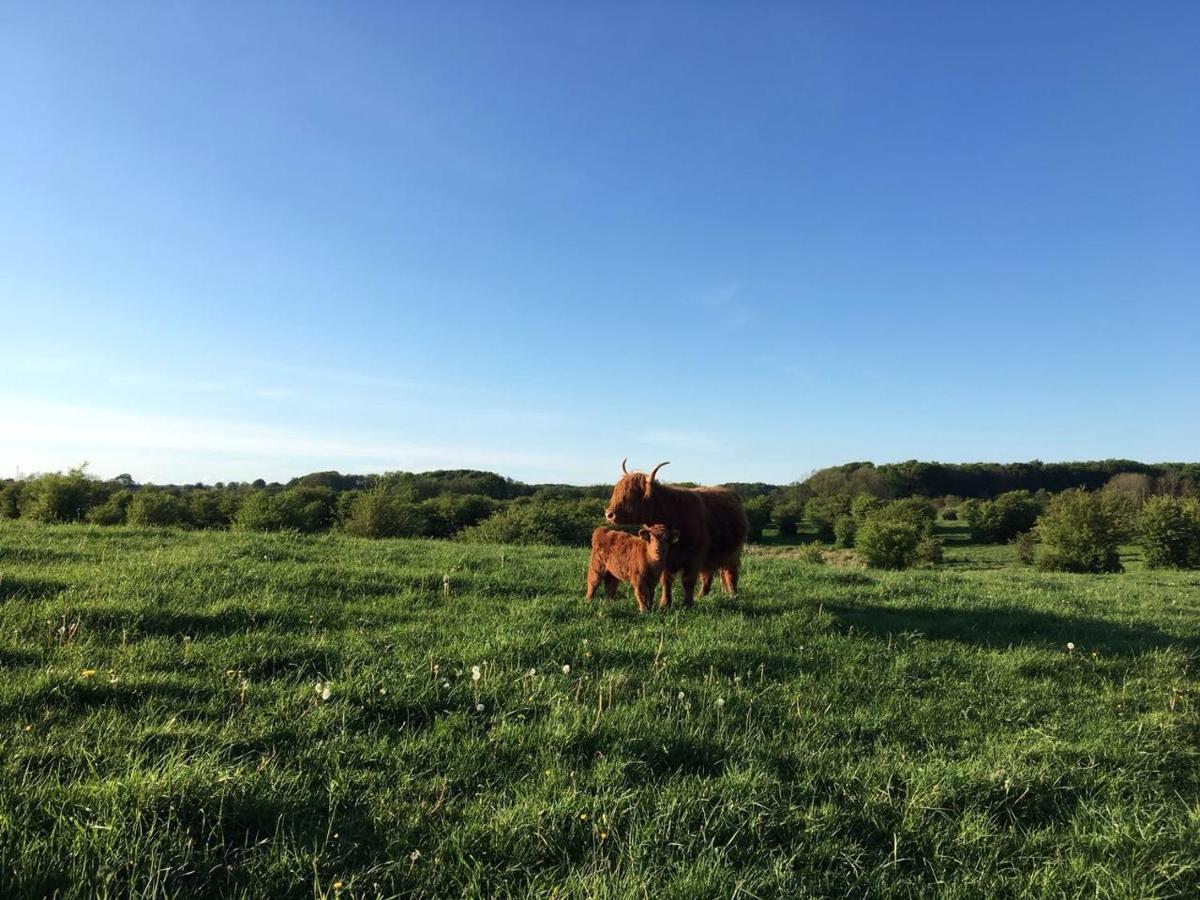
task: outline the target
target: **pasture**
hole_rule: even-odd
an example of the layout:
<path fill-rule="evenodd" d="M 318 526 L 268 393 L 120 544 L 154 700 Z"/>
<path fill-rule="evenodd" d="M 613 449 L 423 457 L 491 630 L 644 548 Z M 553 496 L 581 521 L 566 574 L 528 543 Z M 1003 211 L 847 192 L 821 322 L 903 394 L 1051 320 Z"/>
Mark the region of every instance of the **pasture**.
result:
<path fill-rule="evenodd" d="M 582 602 L 587 549 L 463 545 L 449 542 L 0 523 L 0 897 L 597 897 L 992 896 L 1183 897 L 1200 895 L 1200 574 L 1140 570 L 1109 576 L 1048 575 L 1015 565 L 1009 548 L 949 547 L 943 568 L 892 573 L 802 564 L 779 550 L 747 556 L 736 601 L 716 593 L 693 607 L 639 616 L 627 585 L 616 603 Z"/>

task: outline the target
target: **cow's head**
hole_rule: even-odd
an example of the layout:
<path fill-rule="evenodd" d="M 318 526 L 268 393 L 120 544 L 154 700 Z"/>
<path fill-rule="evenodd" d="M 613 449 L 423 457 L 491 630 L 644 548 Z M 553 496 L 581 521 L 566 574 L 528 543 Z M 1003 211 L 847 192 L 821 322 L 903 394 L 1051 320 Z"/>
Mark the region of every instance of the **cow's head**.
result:
<path fill-rule="evenodd" d="M 654 564 L 662 564 L 666 559 L 671 544 L 678 540 L 678 531 L 661 524 L 652 524 L 639 529 L 638 535 L 647 545 L 647 559 Z"/>
<path fill-rule="evenodd" d="M 641 472 L 628 472 L 623 459 L 622 466 L 623 475 L 614 487 L 610 501 L 604 515 L 610 523 L 630 525 L 651 522 L 654 508 L 655 475 L 667 462 L 660 463 L 648 475 Z"/>

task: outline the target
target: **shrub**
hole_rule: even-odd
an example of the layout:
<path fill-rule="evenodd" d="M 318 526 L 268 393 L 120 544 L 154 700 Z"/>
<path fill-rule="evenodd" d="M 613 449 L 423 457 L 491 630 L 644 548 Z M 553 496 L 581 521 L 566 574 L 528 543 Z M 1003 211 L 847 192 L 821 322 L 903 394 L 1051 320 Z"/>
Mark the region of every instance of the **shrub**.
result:
<path fill-rule="evenodd" d="M 835 546 L 839 548 L 850 548 L 854 546 L 858 524 L 855 518 L 848 513 L 837 518 L 834 523 Z"/>
<path fill-rule="evenodd" d="M 303 532 L 315 532 L 327 528 L 332 521 L 334 502 L 333 492 L 327 488 L 316 486 L 297 486 L 273 494 L 265 491 L 257 491 L 248 495 L 237 512 L 234 523 L 238 529 L 257 531 L 297 530 Z"/>
<path fill-rule="evenodd" d="M 794 536 L 798 533 L 798 525 L 804 517 L 805 508 L 802 502 L 792 499 L 785 499 L 774 502 L 772 510 L 772 519 L 776 525 L 781 535 Z"/>
<path fill-rule="evenodd" d="M 567 501 L 551 501 L 539 502 L 513 502 L 480 524 L 463 530 L 460 534 L 462 540 L 473 543 L 552 544 L 587 545 L 595 527 L 601 524 L 604 504 L 597 500 Z"/>
<path fill-rule="evenodd" d="M 868 515 L 868 519 L 878 519 L 883 521 L 898 522 L 912 526 L 922 536 L 931 533 L 935 519 L 935 508 L 929 499 L 917 497 L 891 501 L 875 509 Z"/>
<path fill-rule="evenodd" d="M 868 565 L 879 568 L 900 569 L 909 567 L 915 563 L 917 548 L 923 534 L 920 529 L 909 522 L 892 520 L 875 516 L 868 519 L 857 532 L 856 549 Z"/>
<path fill-rule="evenodd" d="M 486 519 L 494 513 L 500 504 L 488 496 L 477 494 L 445 494 L 426 501 L 423 505 L 429 513 L 429 525 L 432 533 L 427 536 L 450 537 L 465 528 L 473 526 Z"/>
<path fill-rule="evenodd" d="M 1160 495 L 1147 501 L 1136 521 L 1137 542 L 1145 556 L 1146 566 L 1153 568 L 1200 568 L 1200 503 Z"/>
<path fill-rule="evenodd" d="M 1016 547 L 1016 555 L 1019 562 L 1026 565 L 1030 565 L 1034 564 L 1036 557 L 1036 534 L 1032 529 L 1021 533 L 1015 538 L 1014 543 Z"/>
<path fill-rule="evenodd" d="M 143 487 L 132 496 L 128 503 L 126 518 L 129 524 L 136 525 L 165 526 L 179 525 L 185 523 L 185 506 L 176 495 L 164 490 L 147 487 Z"/>
<path fill-rule="evenodd" d="M 807 501 L 804 508 L 805 518 L 816 527 L 818 536 L 821 540 L 828 541 L 835 537 L 834 524 L 839 517 L 850 513 L 851 499 L 847 494 L 830 494 L 823 496 L 816 496 Z"/>
<path fill-rule="evenodd" d="M 771 499 L 763 494 L 746 500 L 744 505 L 749 525 L 749 540 L 758 541 L 762 540 L 764 528 L 770 523 L 773 511 Z"/>
<path fill-rule="evenodd" d="M 108 497 L 105 502 L 91 508 L 88 513 L 87 520 L 95 524 L 108 526 L 124 524 L 127 519 L 127 509 L 134 495 L 130 490 L 119 490 Z"/>
<path fill-rule="evenodd" d="M 826 562 L 823 550 L 817 543 L 810 543 L 802 545 L 797 552 L 797 558 L 804 563 L 818 565 L 822 565 Z"/>
<path fill-rule="evenodd" d="M 1122 572 L 1117 550 L 1120 529 L 1099 493 L 1089 493 L 1081 489 L 1072 489 L 1061 493 L 1052 498 L 1045 512 L 1037 523 L 1037 532 L 1043 546 L 1043 552 L 1037 562 L 1041 569 L 1083 573 Z"/>
<path fill-rule="evenodd" d="M 206 529 L 223 528 L 229 527 L 238 512 L 237 496 L 231 492 L 214 489 L 194 489 L 187 492 L 183 498 L 188 520 L 193 527 Z"/>
<path fill-rule="evenodd" d="M 407 494 L 399 495 L 385 486 L 380 486 L 367 491 L 348 492 L 339 500 L 339 517 L 343 530 L 350 534 L 361 537 L 378 538 L 398 536 L 402 529 L 401 507 L 411 505 Z"/>
<path fill-rule="evenodd" d="M 851 503 L 849 512 L 857 524 L 861 524 L 869 515 L 885 506 L 886 502 L 870 494 L 858 494 Z"/>
<path fill-rule="evenodd" d="M 65 473 L 49 473 L 35 477 L 23 483 L 21 516 L 39 521 L 49 523 L 78 521 L 84 518 L 89 508 L 98 497 L 100 486 L 85 472 L 86 464 Z"/>
<path fill-rule="evenodd" d="M 419 537 L 446 537 L 452 528 L 434 506 L 427 502 L 411 502 L 408 490 L 397 490 L 385 485 L 363 492 L 355 492 L 342 516 L 342 529 L 355 536 L 372 538 Z"/>
<path fill-rule="evenodd" d="M 1041 505 L 1031 492 L 1021 490 L 1001 494 L 990 501 L 975 501 L 964 503 L 961 507 L 972 533 L 973 540 L 983 543 L 1003 543 L 1013 540 L 1018 534 L 1030 530 L 1034 525 L 1041 510 Z"/>
<path fill-rule="evenodd" d="M 17 481 L 9 481 L 0 485 L 0 519 L 14 519 L 19 517 L 20 513 L 21 497 L 23 482 Z"/>
<path fill-rule="evenodd" d="M 924 565 L 940 565 L 944 560 L 944 547 L 942 541 L 937 537 L 930 535 L 921 539 L 916 548 L 915 557 L 917 562 Z"/>

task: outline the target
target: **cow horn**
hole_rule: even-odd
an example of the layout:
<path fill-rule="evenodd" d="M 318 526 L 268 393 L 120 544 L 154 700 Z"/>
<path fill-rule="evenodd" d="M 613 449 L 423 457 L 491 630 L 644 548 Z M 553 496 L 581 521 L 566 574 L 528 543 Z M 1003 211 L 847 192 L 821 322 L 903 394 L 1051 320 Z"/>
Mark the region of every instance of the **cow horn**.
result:
<path fill-rule="evenodd" d="M 623 474 L 628 474 L 626 467 L 627 459 L 627 458 L 623 459 L 623 460 L 621 465 Z"/>
<path fill-rule="evenodd" d="M 653 481 L 656 474 L 658 470 L 664 466 L 669 464 L 669 462 L 662 462 L 657 465 L 651 472 L 649 476 L 649 480 Z"/>

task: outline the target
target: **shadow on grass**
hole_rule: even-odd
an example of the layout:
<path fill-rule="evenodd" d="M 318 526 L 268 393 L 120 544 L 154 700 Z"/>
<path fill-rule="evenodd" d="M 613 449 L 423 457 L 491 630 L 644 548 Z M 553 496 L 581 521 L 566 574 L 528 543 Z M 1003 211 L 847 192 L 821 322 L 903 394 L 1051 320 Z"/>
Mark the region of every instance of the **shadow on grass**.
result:
<path fill-rule="evenodd" d="M 824 610 L 835 617 L 839 624 L 882 640 L 905 633 L 918 633 L 927 639 L 952 641 L 990 649 L 1003 649 L 1013 646 L 1034 646 L 1064 648 L 1069 641 L 1081 652 L 1097 651 L 1108 654 L 1136 654 L 1155 649 L 1181 648 L 1190 653 L 1200 652 L 1200 638 L 1174 636 L 1150 625 L 1123 625 L 1108 621 L 1061 615 L 1014 606 L 997 609 L 967 609 L 952 607 L 893 608 L 880 606 L 825 603 Z"/>
<path fill-rule="evenodd" d="M 287 632 L 304 631 L 312 626 L 308 615 L 301 609 L 261 611 L 238 606 L 230 606 L 209 612 L 186 612 L 168 609 L 132 609 L 124 607 L 101 607 L 88 610 L 85 615 L 85 624 L 91 629 L 119 633 L 126 631 L 133 635 L 174 637 L 184 635 L 195 637 L 210 635 L 225 635 L 270 629 Z M 340 620 L 330 621 L 330 612 L 326 608 L 322 610 L 322 627 L 338 627 Z"/>
<path fill-rule="evenodd" d="M 15 577 L 5 574 L 0 580 L 0 603 L 6 602 L 10 600 L 39 600 L 53 597 L 68 589 L 69 585 L 63 582 L 35 577 Z"/>

